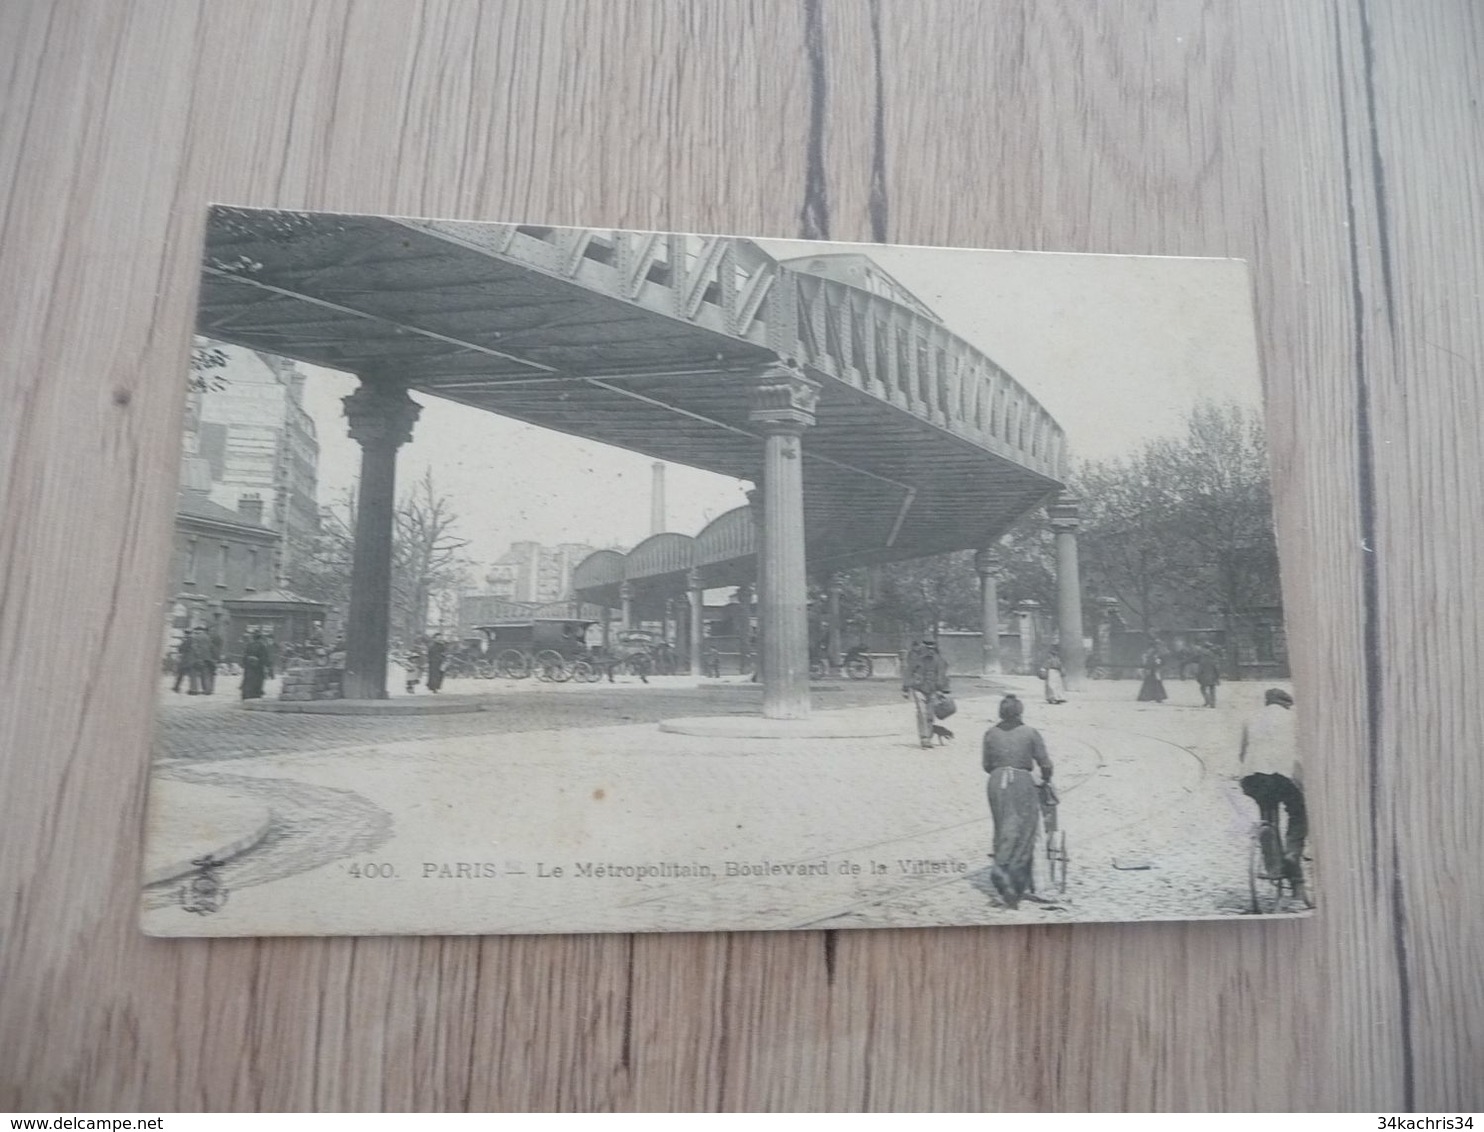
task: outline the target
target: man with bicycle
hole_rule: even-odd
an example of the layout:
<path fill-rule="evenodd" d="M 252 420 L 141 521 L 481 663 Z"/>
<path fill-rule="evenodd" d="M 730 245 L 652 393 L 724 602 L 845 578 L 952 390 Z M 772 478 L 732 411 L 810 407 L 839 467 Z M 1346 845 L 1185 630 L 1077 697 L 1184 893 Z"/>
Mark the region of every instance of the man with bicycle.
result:
<path fill-rule="evenodd" d="M 1292 706 L 1294 701 L 1290 693 L 1271 687 L 1266 691 L 1264 706 L 1244 723 L 1239 756 L 1241 767 L 1240 785 L 1243 792 L 1257 803 L 1261 821 L 1279 831 L 1278 810 L 1282 805 L 1287 817 L 1287 827 L 1283 839 L 1283 873 L 1292 884 L 1294 897 L 1310 905 L 1302 872 L 1302 861 L 1307 831 L 1307 818 Z"/>

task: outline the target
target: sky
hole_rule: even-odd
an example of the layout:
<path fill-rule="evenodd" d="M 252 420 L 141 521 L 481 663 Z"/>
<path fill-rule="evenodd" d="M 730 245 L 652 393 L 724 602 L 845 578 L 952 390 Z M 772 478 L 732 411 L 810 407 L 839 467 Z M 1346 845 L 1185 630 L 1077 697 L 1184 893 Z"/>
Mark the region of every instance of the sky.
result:
<path fill-rule="evenodd" d="M 759 240 L 759 245 L 778 258 L 833 252 L 865 252 L 942 317 L 946 326 L 984 351 L 1030 391 L 1065 429 L 1073 460 L 1105 460 L 1130 452 L 1147 439 L 1180 433 L 1188 409 L 1205 397 L 1261 409 L 1251 289 L 1245 264 L 1232 260 L 937 249 Z M 580 440 L 414 392 L 424 410 L 398 462 L 399 487 L 406 488 L 431 469 L 436 489 L 452 500 L 471 558 L 483 565 L 502 555 L 513 540 L 629 547 L 649 535 L 651 457 Z M 319 491 L 322 504 L 349 489 L 359 470 L 359 447 L 346 436 L 340 401 L 357 383 L 347 375 L 306 365 L 306 407 L 315 420 L 320 444 Z M 745 501 L 741 482 L 679 465 L 666 465 L 667 528 L 694 534 L 711 519 Z"/>

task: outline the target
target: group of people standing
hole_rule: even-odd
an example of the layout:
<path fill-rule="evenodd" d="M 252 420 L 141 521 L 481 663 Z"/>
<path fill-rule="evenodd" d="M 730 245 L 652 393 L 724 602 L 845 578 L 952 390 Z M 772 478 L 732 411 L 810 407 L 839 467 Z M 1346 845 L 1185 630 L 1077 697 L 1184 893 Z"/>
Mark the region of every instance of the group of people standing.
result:
<path fill-rule="evenodd" d="M 175 651 L 173 692 L 179 693 L 185 683 L 189 695 L 214 695 L 218 671 L 225 662 L 222 637 L 216 630 L 201 626 L 196 626 L 183 635 Z M 261 630 L 254 630 L 244 639 L 241 656 L 242 675 L 239 694 L 243 700 L 260 698 L 264 695 L 265 681 L 273 677 L 275 660 L 272 640 Z"/>
<path fill-rule="evenodd" d="M 175 652 L 173 693 L 179 693 L 185 683 L 189 695 L 214 694 L 217 671 L 223 660 L 221 635 L 203 626 L 196 626 L 182 636 Z"/>

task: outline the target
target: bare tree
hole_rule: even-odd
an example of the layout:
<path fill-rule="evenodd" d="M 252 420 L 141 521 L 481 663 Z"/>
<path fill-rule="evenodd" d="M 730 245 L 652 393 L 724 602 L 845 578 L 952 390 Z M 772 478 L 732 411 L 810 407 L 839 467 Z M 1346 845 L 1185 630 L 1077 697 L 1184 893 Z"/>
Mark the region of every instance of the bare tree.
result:
<path fill-rule="evenodd" d="M 470 564 L 462 552 L 469 542 L 456 534 L 458 518 L 447 497 L 438 493 L 429 469 L 398 505 L 395 522 L 393 572 L 393 605 L 401 631 L 409 641 L 426 634 L 430 605 L 448 591 L 454 590 L 466 580 Z"/>
<path fill-rule="evenodd" d="M 354 488 L 343 493 L 341 497 L 320 508 L 320 525 L 309 552 L 301 559 L 298 571 L 293 581 L 295 591 L 303 597 L 328 604 L 344 615 L 349 605 L 351 567 L 353 559 L 355 518 L 357 503 Z"/>
<path fill-rule="evenodd" d="M 394 519 L 392 569 L 392 634 L 408 643 L 427 632 L 429 608 L 436 606 L 443 621 L 457 612 L 457 589 L 466 582 L 469 564 L 462 554 L 469 541 L 457 535 L 458 518 L 446 496 L 439 494 L 429 471 L 399 502 Z M 312 551 L 303 564 L 296 588 L 303 596 L 330 604 L 344 614 L 349 608 L 351 568 L 354 556 L 357 497 L 353 488 L 321 509 L 321 526 Z"/>

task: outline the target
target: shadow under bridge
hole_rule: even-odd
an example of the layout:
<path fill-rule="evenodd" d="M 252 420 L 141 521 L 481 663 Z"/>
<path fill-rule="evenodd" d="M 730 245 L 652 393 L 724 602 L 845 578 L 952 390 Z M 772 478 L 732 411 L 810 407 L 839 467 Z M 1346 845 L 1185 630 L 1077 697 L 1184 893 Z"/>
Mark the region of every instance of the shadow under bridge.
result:
<path fill-rule="evenodd" d="M 747 239 L 217 208 L 209 215 L 197 326 L 200 335 L 356 374 L 375 393 L 359 411 L 396 413 L 395 398 L 408 388 L 558 431 L 758 483 L 764 479 L 766 421 L 759 389 L 791 382 L 805 393 L 787 406 L 801 412 L 797 456 L 808 567 L 825 570 L 990 545 L 1021 515 L 1059 488 L 1066 451 L 1062 430 L 1030 394 L 982 351 L 960 337 L 863 253 L 780 261 Z M 386 439 L 348 413 L 363 450 Z M 717 564 L 710 571 L 730 579 L 744 568 Z M 361 589 L 383 584 L 368 567 Z M 367 640 L 359 664 L 366 665 L 375 642 Z"/>

